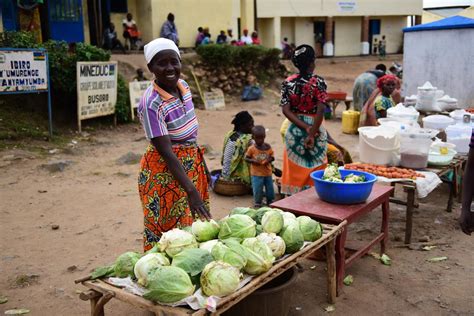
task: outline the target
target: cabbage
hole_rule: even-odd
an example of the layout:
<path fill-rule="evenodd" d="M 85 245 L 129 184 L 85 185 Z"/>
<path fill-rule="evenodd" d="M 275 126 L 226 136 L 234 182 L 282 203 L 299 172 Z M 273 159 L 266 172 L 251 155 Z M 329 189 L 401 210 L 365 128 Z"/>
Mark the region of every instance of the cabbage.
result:
<path fill-rule="evenodd" d="M 160 253 L 149 253 L 140 258 L 136 263 L 134 267 L 134 272 L 135 276 L 138 280 L 138 283 L 143 286 L 146 286 L 147 282 L 148 274 L 153 270 L 161 266 L 167 266 L 171 264 L 168 259 L 164 254 Z"/>
<path fill-rule="evenodd" d="M 213 248 L 211 253 L 214 260 L 221 261 L 225 262 L 239 269 L 240 270 L 246 265 L 247 261 L 246 257 L 240 252 L 231 249 L 221 242 L 218 242 Z"/>
<path fill-rule="evenodd" d="M 217 222 L 215 220 L 211 219 L 210 221 L 206 221 L 196 220 L 192 225 L 192 232 L 195 237 L 197 241 L 202 242 L 217 238 L 217 236 L 219 232 L 219 226 Z"/>
<path fill-rule="evenodd" d="M 329 164 L 324 171 L 324 173 L 322 179 L 325 180 L 332 181 L 327 179 L 334 178 L 341 179 L 341 175 L 338 168 L 337 164 Z"/>
<path fill-rule="evenodd" d="M 136 252 L 128 252 L 121 254 L 116 260 L 114 266 L 114 275 L 117 277 L 121 278 L 125 278 L 129 276 L 133 278 L 135 277 L 134 272 L 134 267 L 137 262 L 140 258 L 141 256 L 142 255 Z"/>
<path fill-rule="evenodd" d="M 365 176 L 363 175 L 357 176 L 352 173 L 348 175 L 347 175 L 344 180 L 345 183 L 356 183 L 365 182 Z"/>
<path fill-rule="evenodd" d="M 230 216 L 221 222 L 221 225 L 219 235 L 218 234 L 219 239 L 226 239 L 232 237 L 241 238 L 241 239 L 245 238 L 254 237 L 256 234 L 256 224 L 254 220 L 250 217 L 246 215 L 236 214 Z"/>
<path fill-rule="evenodd" d="M 199 244 L 199 248 L 202 249 L 206 250 L 210 253 L 211 253 L 213 248 L 219 241 L 218 239 L 213 239 Z"/>
<path fill-rule="evenodd" d="M 235 207 L 230 213 L 230 215 L 233 215 L 238 214 L 250 216 L 253 219 L 255 219 L 256 212 L 258 212 L 254 209 L 249 207 Z"/>
<path fill-rule="evenodd" d="M 179 228 L 180 229 L 187 232 L 192 233 L 192 226 L 186 226 Z"/>
<path fill-rule="evenodd" d="M 231 294 L 237 290 L 240 282 L 240 277 L 241 275 L 239 270 L 231 265 L 224 262 L 219 261 L 215 261 L 208 264 L 204 269 L 201 275 L 200 280 L 203 293 L 208 296 L 215 296 L 222 297 Z"/>
<path fill-rule="evenodd" d="M 297 222 L 296 221 L 296 216 L 292 213 L 288 212 L 284 212 L 282 213 L 283 219 L 283 228 L 287 227 L 289 224 Z"/>
<path fill-rule="evenodd" d="M 299 228 L 303 235 L 305 241 L 314 241 L 318 239 L 322 236 L 322 228 L 319 222 L 316 221 L 307 216 L 298 216 L 297 220 L 299 227 Z"/>
<path fill-rule="evenodd" d="M 271 268 L 273 263 L 275 259 L 270 248 L 264 243 L 260 241 L 256 238 L 249 238 L 242 241 L 242 246 L 246 249 L 247 263 L 244 269 L 245 272 L 252 275 L 257 275 L 263 273 L 267 271 Z"/>
<path fill-rule="evenodd" d="M 265 213 L 272 210 L 272 208 L 268 207 L 261 207 L 256 211 L 255 218 L 254 218 L 257 224 L 261 224 L 262 218 Z"/>
<path fill-rule="evenodd" d="M 173 257 L 185 249 L 190 248 L 197 248 L 198 245 L 194 237 L 191 233 L 178 229 L 172 229 L 172 230 L 165 232 L 162 236 L 159 242 L 160 246 L 161 252 L 166 252 L 167 256 Z"/>
<path fill-rule="evenodd" d="M 327 177 L 329 178 L 324 178 L 323 180 L 331 182 L 342 183 L 344 182 L 339 178 L 337 177 Z"/>
<path fill-rule="evenodd" d="M 280 234 L 285 243 L 286 247 L 285 253 L 289 254 L 294 253 L 300 250 L 304 243 L 304 237 L 302 233 L 299 228 L 298 222 L 294 222 L 296 223 L 289 224 L 286 228 L 284 228 Z"/>
<path fill-rule="evenodd" d="M 283 219 L 282 212 L 279 212 L 275 210 L 270 210 L 272 211 L 267 211 L 263 216 L 261 221 L 262 225 L 263 231 L 269 233 L 279 233 L 283 226 Z"/>
<path fill-rule="evenodd" d="M 273 233 L 262 233 L 256 237 L 258 240 L 266 244 L 270 249 L 271 250 L 274 257 L 277 258 L 281 257 L 285 252 L 286 246 L 284 240 L 279 236 Z"/>
<path fill-rule="evenodd" d="M 262 233 L 263 231 L 263 229 L 262 225 L 256 225 L 256 235 L 258 235 Z"/>
<path fill-rule="evenodd" d="M 181 300 L 193 294 L 195 289 L 188 274 L 183 269 L 172 266 L 161 266 L 149 273 L 147 287 L 148 291 L 142 296 L 145 298 L 156 302 L 165 303 L 173 303 Z"/>
<path fill-rule="evenodd" d="M 206 265 L 214 260 L 210 253 L 206 250 L 197 248 L 193 249 L 186 249 L 181 252 L 174 257 L 171 265 L 178 267 L 182 269 L 186 272 L 192 277 L 200 274 Z"/>

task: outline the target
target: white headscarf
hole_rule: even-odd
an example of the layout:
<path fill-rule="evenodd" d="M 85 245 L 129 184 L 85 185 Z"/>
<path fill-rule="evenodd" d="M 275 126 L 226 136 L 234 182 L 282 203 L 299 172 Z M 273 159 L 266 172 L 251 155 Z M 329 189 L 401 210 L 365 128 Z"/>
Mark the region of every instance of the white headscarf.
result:
<path fill-rule="evenodd" d="M 147 64 L 149 64 L 155 55 L 161 51 L 166 50 L 171 50 L 175 51 L 178 55 L 180 58 L 180 53 L 178 48 L 174 42 L 168 39 L 164 38 L 158 38 L 145 45 L 144 48 L 144 55 L 147 62 Z"/>

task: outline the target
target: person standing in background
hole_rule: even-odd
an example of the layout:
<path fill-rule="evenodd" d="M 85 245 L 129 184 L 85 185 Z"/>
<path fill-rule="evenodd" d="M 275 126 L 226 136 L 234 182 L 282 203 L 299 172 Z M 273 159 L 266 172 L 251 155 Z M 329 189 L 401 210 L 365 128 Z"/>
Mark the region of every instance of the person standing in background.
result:
<path fill-rule="evenodd" d="M 123 36 L 125 39 L 125 41 L 129 40 L 130 44 L 130 49 L 132 49 L 136 48 L 136 44 L 140 35 L 140 33 L 131 13 L 127 13 L 126 18 L 127 19 L 123 19 L 122 23 L 124 28 Z"/>
<path fill-rule="evenodd" d="M 386 45 L 385 34 L 379 42 L 378 45 L 380 59 L 385 59 L 386 55 Z"/>
<path fill-rule="evenodd" d="M 169 13 L 167 17 L 167 19 L 163 24 L 161 28 L 160 35 L 161 38 L 166 38 L 172 40 L 178 47 L 179 45 L 179 41 L 178 32 L 174 20 L 175 22 L 175 17 L 173 13 Z"/>

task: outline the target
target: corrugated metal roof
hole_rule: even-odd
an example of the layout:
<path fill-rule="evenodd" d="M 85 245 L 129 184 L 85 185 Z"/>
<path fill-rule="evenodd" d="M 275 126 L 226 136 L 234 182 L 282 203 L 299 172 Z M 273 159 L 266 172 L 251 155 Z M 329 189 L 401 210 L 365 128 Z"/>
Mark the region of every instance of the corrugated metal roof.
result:
<path fill-rule="evenodd" d="M 452 16 L 454 17 L 449 17 L 441 20 L 429 23 L 417 25 L 412 27 L 408 27 L 403 29 L 404 32 L 429 31 L 430 30 L 453 29 L 474 28 L 474 20 L 466 17 L 460 16 Z"/>

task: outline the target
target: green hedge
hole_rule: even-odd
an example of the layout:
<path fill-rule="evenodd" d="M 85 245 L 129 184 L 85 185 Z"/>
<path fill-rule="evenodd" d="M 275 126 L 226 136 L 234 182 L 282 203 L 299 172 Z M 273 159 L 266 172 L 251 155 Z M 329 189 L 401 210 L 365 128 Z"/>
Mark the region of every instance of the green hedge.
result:
<path fill-rule="evenodd" d="M 66 105 L 71 104 L 76 104 L 77 100 L 76 73 L 76 62 L 83 61 L 110 61 L 110 52 L 92 45 L 81 43 L 76 43 L 74 51 L 70 51 L 67 43 L 63 41 L 56 41 L 50 40 L 44 43 L 37 43 L 33 34 L 29 32 L 6 32 L 0 33 L 0 47 L 23 48 L 45 48 L 48 53 L 51 83 L 53 98 L 60 99 L 62 104 Z M 118 94 L 117 99 L 116 112 L 119 122 L 126 122 L 130 120 L 130 116 L 125 116 L 124 113 L 129 113 L 129 95 L 121 90 L 125 87 L 127 93 L 128 90 L 124 82 L 120 83 L 123 79 L 119 74 Z M 65 101 L 64 97 L 68 98 Z M 127 107 L 126 109 L 121 107 Z"/>

